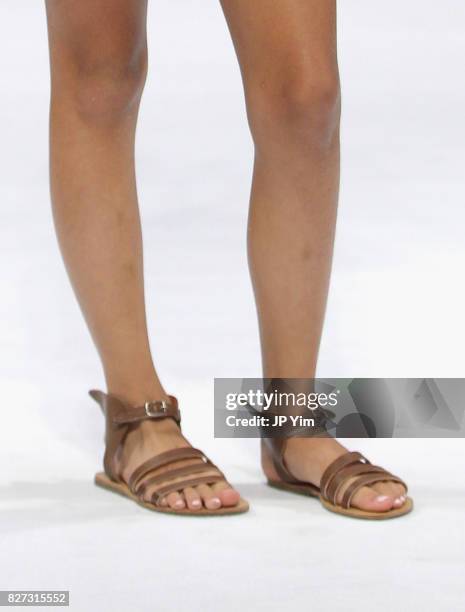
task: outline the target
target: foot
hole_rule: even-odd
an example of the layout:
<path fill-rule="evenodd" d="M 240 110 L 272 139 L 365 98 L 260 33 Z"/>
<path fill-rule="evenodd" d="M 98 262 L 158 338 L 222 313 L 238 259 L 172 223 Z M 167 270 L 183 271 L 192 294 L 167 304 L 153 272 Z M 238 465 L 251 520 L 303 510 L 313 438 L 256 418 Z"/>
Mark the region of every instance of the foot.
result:
<path fill-rule="evenodd" d="M 335 459 L 348 452 L 345 448 L 334 439 L 308 438 L 290 438 L 287 443 L 284 458 L 286 466 L 293 476 L 305 482 L 309 482 L 320 487 L 320 480 L 325 470 Z M 363 487 L 354 495 L 351 505 L 362 510 L 378 512 L 385 512 L 395 508 L 399 508 L 406 502 L 406 490 L 402 485 L 392 482 L 381 482 L 368 486 Z M 341 503 L 342 492 L 339 496 L 338 503 Z"/>
<path fill-rule="evenodd" d="M 137 467 L 147 460 L 159 454 L 172 449 L 189 447 L 191 446 L 183 436 L 179 428 L 172 419 L 164 419 L 159 421 L 151 420 L 143 421 L 133 430 L 128 433 L 118 459 L 119 470 L 126 484 Z M 204 484 L 171 493 L 161 501 L 161 505 L 176 510 L 188 508 L 193 511 L 203 509 L 216 510 L 222 507 L 232 507 L 238 504 L 240 496 L 226 481 L 221 481 L 211 485 Z M 147 487 L 143 497 L 145 501 L 150 502 L 156 487 Z M 198 463 L 202 459 L 191 459 L 176 463 L 176 468 Z M 158 469 L 160 474 L 164 471 L 173 470 L 173 465 Z"/>

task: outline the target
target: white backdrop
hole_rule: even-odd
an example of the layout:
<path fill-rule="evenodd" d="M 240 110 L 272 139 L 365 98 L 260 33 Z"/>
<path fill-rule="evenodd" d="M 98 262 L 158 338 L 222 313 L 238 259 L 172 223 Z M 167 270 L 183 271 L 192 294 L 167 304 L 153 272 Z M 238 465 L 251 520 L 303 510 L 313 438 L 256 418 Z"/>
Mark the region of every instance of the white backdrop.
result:
<path fill-rule="evenodd" d="M 465 458 L 462 441 L 364 441 L 361 448 L 410 480 L 418 511 L 403 521 L 380 525 L 353 524 L 324 513 L 316 504 L 264 489 L 258 465 L 257 446 L 253 441 L 215 441 L 212 437 L 212 378 L 261 375 L 254 307 L 245 258 L 245 226 L 252 157 L 237 63 L 218 3 L 202 0 L 152 1 L 149 16 L 150 70 L 138 131 L 138 174 L 144 229 L 150 331 L 159 371 L 169 390 L 181 397 L 187 433 L 220 463 L 253 504 L 254 512 L 230 522 L 215 519 L 208 524 L 154 516 L 94 488 L 91 481 L 101 457 L 102 418 L 85 394 L 89 387 L 103 385 L 100 367 L 66 278 L 53 233 L 47 183 L 48 57 L 43 3 L 3 0 L 0 6 L 0 197 L 1 201 L 0 248 L 0 378 L 4 415 L 0 436 L 0 528 L 6 538 L 0 552 L 7 560 L 0 588 L 70 588 L 74 609 L 127 610 L 130 595 L 136 610 L 177 609 L 186 602 L 195 609 L 249 609 L 291 609 L 305 601 L 323 610 L 329 596 L 331 609 L 391 609 L 397 591 L 396 609 L 408 609 L 422 597 L 444 610 L 453 609 L 464 594 L 462 556 L 465 538 L 460 511 L 464 504 L 463 470 Z M 461 281 L 465 260 L 464 227 L 465 89 L 463 83 L 465 6 L 459 2 L 353 0 L 339 4 L 339 49 L 343 96 L 343 176 L 334 270 L 319 369 L 320 376 L 463 377 L 465 292 Z M 441 599 L 436 600 L 438 573 L 442 582 Z M 444 538 L 444 524 L 449 526 L 453 539 Z M 270 559 L 272 543 L 281 558 Z M 375 580 L 366 591 L 365 577 Z"/>

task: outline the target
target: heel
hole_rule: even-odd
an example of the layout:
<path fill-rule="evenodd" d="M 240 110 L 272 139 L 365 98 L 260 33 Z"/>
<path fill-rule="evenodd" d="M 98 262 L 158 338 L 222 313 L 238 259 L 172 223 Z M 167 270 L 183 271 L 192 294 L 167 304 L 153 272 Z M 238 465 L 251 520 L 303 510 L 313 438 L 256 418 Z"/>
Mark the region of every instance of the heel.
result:
<path fill-rule="evenodd" d="M 98 403 L 103 415 L 105 416 L 105 394 L 101 391 L 93 389 L 88 392 L 90 397 L 93 399 Z"/>
<path fill-rule="evenodd" d="M 263 471 L 266 478 L 269 483 L 280 482 L 282 480 L 277 471 L 271 454 L 266 443 L 264 439 L 261 439 L 261 466 Z"/>

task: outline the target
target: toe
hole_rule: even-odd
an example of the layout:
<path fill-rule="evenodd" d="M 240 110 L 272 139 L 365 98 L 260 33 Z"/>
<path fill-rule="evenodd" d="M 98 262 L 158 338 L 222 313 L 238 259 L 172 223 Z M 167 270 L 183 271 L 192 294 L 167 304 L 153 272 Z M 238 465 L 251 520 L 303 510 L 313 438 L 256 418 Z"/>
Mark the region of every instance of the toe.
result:
<path fill-rule="evenodd" d="M 401 497 L 399 496 L 404 496 L 406 495 L 406 491 L 404 486 L 400 484 L 396 483 L 392 483 L 393 491 L 394 491 L 396 496 Z"/>
<path fill-rule="evenodd" d="M 401 506 L 405 503 L 407 496 L 405 488 L 401 485 L 393 482 L 395 500 L 394 504 L 397 508 Z"/>
<path fill-rule="evenodd" d="M 369 487 L 362 487 L 353 497 L 351 505 L 360 509 L 373 512 L 385 512 L 389 510 L 393 507 L 394 497 L 385 493 L 381 493 L 376 489 Z"/>
<path fill-rule="evenodd" d="M 240 499 L 240 494 L 229 485 L 226 481 L 221 481 L 223 482 L 215 483 L 212 487 L 213 492 L 217 494 L 221 501 L 222 507 L 232 507 L 237 505 Z"/>
<path fill-rule="evenodd" d="M 200 496 L 196 489 L 192 488 L 193 487 L 189 487 L 184 490 L 184 495 L 187 505 L 190 510 L 199 510 L 202 506 L 202 501 Z"/>
<path fill-rule="evenodd" d="M 397 483 L 390 481 L 383 482 L 377 483 L 373 485 L 373 489 L 377 491 L 381 495 L 386 495 L 392 498 L 392 505 L 395 507 L 401 507 L 405 501 L 405 488 L 401 485 Z"/>
<path fill-rule="evenodd" d="M 218 510 L 221 506 L 221 500 L 218 493 L 215 493 L 210 486 L 206 485 L 198 485 L 197 490 L 202 500 L 205 507 L 210 510 Z"/>
<path fill-rule="evenodd" d="M 166 498 L 169 507 L 170 507 L 175 510 L 180 510 L 185 508 L 186 506 L 183 496 L 179 493 L 178 492 L 174 492 L 169 494 Z"/>
<path fill-rule="evenodd" d="M 391 498 L 393 503 L 396 496 L 393 493 L 392 488 L 388 482 L 381 481 L 369 486 L 369 488 L 377 493 L 381 496 L 387 496 Z"/>

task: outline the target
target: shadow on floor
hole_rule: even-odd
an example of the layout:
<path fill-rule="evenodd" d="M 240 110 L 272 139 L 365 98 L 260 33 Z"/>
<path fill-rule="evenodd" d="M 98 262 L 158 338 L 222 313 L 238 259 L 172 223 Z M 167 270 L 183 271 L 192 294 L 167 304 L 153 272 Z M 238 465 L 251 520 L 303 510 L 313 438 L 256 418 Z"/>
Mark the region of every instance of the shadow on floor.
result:
<path fill-rule="evenodd" d="M 121 496 L 115 495 L 94 486 L 92 482 L 70 479 L 56 482 L 16 481 L 0 487 L 0 532 L 25 530 L 69 524 L 78 524 L 83 522 L 135 517 L 145 515 L 146 510 Z M 293 497 L 268 487 L 264 482 L 234 483 L 242 496 L 250 502 L 253 515 L 256 506 L 271 506 L 276 509 L 293 507 L 297 511 L 306 509 Z"/>
<path fill-rule="evenodd" d="M 132 518 L 143 515 L 148 511 L 122 496 L 112 494 L 97 487 L 92 482 L 70 479 L 56 482 L 16 481 L 0 487 L 0 532 L 20 531 L 60 525 L 75 524 L 91 521 Z M 236 485 L 243 497 L 252 503 L 257 502 L 275 503 L 279 498 L 279 492 L 274 491 L 263 483 L 245 483 Z"/>

